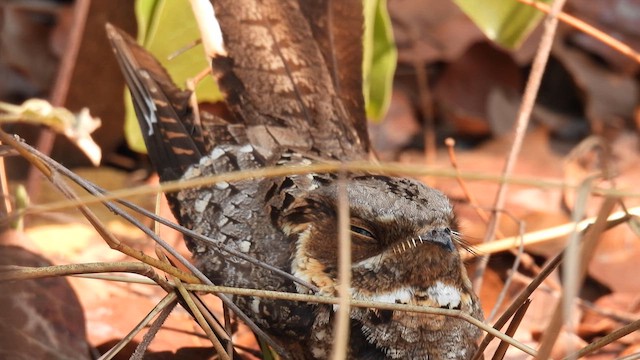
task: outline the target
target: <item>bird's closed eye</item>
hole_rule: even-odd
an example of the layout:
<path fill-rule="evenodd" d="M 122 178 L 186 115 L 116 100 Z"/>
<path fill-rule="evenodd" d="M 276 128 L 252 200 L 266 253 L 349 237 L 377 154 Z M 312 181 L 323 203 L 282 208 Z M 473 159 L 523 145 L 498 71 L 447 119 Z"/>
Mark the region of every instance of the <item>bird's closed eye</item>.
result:
<path fill-rule="evenodd" d="M 375 240 L 375 237 L 373 233 L 369 230 L 363 227 L 354 225 L 351 225 L 350 229 L 352 233 L 354 233 L 373 241 Z"/>

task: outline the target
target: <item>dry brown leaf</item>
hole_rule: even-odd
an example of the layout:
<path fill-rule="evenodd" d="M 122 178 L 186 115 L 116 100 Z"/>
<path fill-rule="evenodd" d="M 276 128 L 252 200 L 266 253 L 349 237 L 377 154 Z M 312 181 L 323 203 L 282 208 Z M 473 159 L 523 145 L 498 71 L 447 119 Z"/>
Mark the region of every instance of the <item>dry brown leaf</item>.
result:
<path fill-rule="evenodd" d="M 622 226 L 618 226 L 604 233 L 600 240 L 594 256 L 589 266 L 589 275 L 615 292 L 640 292 L 640 277 L 635 275 L 638 271 L 638 259 L 640 259 L 640 242 L 637 236 L 627 225 Z"/>
<path fill-rule="evenodd" d="M 69 359 L 90 359 L 89 348 L 86 338 L 85 320 L 82 307 L 77 296 L 64 278 L 55 277 L 34 280 L 14 282 L 0 282 L 0 351 L 4 358 L 17 360 L 62 358 Z M 14 246 L 0 246 L 0 265 L 13 265 L 41 267 L 51 265 L 49 261 L 22 248 Z"/>

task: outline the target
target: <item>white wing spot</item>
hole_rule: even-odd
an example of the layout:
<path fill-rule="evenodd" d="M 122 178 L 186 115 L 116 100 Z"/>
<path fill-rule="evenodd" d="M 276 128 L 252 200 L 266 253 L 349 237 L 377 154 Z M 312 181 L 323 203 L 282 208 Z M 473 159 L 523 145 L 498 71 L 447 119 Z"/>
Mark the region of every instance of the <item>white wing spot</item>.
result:
<path fill-rule="evenodd" d="M 251 242 L 247 241 L 241 241 L 239 245 L 239 247 L 240 251 L 245 253 L 249 252 L 250 246 L 251 246 Z"/>
<path fill-rule="evenodd" d="M 249 144 L 242 146 L 238 151 L 242 153 L 249 153 L 253 151 L 253 146 Z"/>
<path fill-rule="evenodd" d="M 229 187 L 230 186 L 228 182 L 218 182 L 220 183 L 216 183 L 215 186 L 218 189 L 223 190 Z"/>
<path fill-rule="evenodd" d="M 204 212 L 209 203 L 210 199 L 213 195 L 210 193 L 205 193 L 205 195 L 198 198 L 195 202 L 194 207 L 196 212 L 200 213 Z"/>
<path fill-rule="evenodd" d="M 431 299 L 435 300 L 439 306 L 444 307 L 455 308 L 460 306 L 461 302 L 461 295 L 459 291 L 454 287 L 443 283 L 438 280 L 435 285 L 430 287 L 427 291 L 427 293 Z"/>
<path fill-rule="evenodd" d="M 219 147 L 216 147 L 211 153 L 211 158 L 215 160 L 216 159 L 220 158 L 221 156 L 225 154 L 225 151 Z"/>
<path fill-rule="evenodd" d="M 393 291 L 372 295 L 370 298 L 371 301 L 381 302 L 388 303 L 396 303 L 398 302 L 406 304 L 410 303 L 410 302 L 413 297 L 413 292 L 410 288 L 404 287 L 405 288 L 400 288 Z M 354 290 L 351 291 L 354 292 Z"/>
<path fill-rule="evenodd" d="M 252 311 L 257 314 L 260 313 L 260 309 L 259 308 L 260 304 L 260 300 L 258 298 L 254 298 L 251 302 L 250 306 Z"/>

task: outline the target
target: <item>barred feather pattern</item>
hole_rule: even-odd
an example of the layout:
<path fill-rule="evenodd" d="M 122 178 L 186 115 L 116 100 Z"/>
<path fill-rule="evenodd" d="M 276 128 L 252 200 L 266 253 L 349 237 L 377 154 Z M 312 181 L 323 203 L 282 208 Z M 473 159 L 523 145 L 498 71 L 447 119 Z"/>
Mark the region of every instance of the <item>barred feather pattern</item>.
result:
<path fill-rule="evenodd" d="M 110 26 L 107 32 L 134 100 L 134 104 L 152 162 L 163 180 L 187 180 L 229 172 L 275 166 L 304 165 L 330 160 L 366 160 L 370 151 L 361 91 L 359 35 L 362 27 L 361 0 L 217 0 L 212 3 L 222 30 L 226 53 L 212 59 L 212 68 L 232 115 L 225 120 L 203 112 L 197 124 L 187 101 L 190 94 L 176 87 L 160 64 L 131 38 Z M 460 237 L 452 207 L 444 194 L 415 180 L 365 173 L 351 173 L 343 176 L 313 173 L 272 178 L 261 178 L 219 183 L 166 194 L 178 222 L 211 240 L 185 239 L 198 267 L 216 284 L 311 294 L 311 290 L 265 268 L 219 251 L 224 244 L 314 285 L 320 295 L 336 296 L 338 245 L 337 225 L 338 181 L 345 181 L 351 221 L 352 263 L 351 296 L 356 299 L 456 309 L 482 320 L 482 312 L 460 257 Z M 348 359 L 468 359 L 473 355 L 480 330 L 459 318 L 373 309 L 352 308 Z M 233 297 L 239 308 L 287 350 L 282 357 L 294 359 L 327 359 L 330 355 L 335 312 L 334 306 L 245 297 Z"/>

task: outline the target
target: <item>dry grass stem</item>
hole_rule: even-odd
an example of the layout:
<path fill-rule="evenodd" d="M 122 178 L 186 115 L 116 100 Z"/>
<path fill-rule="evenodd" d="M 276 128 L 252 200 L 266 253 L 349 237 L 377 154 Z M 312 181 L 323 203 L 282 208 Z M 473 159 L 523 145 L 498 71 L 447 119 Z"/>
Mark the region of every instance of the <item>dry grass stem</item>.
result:
<path fill-rule="evenodd" d="M 580 261 L 587 263 L 589 261 L 580 255 L 580 248 L 586 246 L 585 242 L 580 242 L 581 235 L 575 227 L 569 236 L 567 245 L 564 251 L 563 270 L 562 274 L 563 280 L 563 293 L 561 297 L 563 320 L 567 330 L 574 333 L 573 313 L 572 308 L 574 304 L 574 300 L 578 295 L 581 282 L 578 275 L 580 271 Z M 584 218 L 587 207 L 587 203 L 592 185 L 595 180 L 600 177 L 600 174 L 594 174 L 584 179 L 581 184 L 577 192 L 574 208 L 571 215 L 572 222 L 577 225 L 580 220 Z"/>
<path fill-rule="evenodd" d="M 497 331 L 502 328 L 521 306 L 527 301 L 530 296 L 557 267 L 562 262 L 562 254 L 558 254 L 555 258 L 548 262 L 539 274 L 534 278 L 532 282 L 528 284 L 512 302 L 510 306 L 504 311 L 493 326 L 493 328 Z M 494 338 L 493 334 L 488 333 L 480 344 L 476 353 L 472 359 L 477 360 L 481 358 L 490 341 Z"/>
<path fill-rule="evenodd" d="M 196 125 L 200 126 L 201 122 L 199 107 L 199 103 L 197 99 L 196 92 L 196 88 L 199 83 L 207 76 L 211 74 L 211 68 L 207 68 L 198 73 L 194 78 L 187 79 L 186 84 L 187 90 L 191 91 L 191 95 L 189 99 L 189 103 L 192 108 L 193 120 Z"/>
<path fill-rule="evenodd" d="M 157 333 L 162 327 L 162 326 L 177 304 L 177 301 L 173 301 L 166 307 L 162 309 L 160 313 L 156 319 L 150 326 L 148 331 L 143 337 L 142 341 L 138 345 L 133 353 L 130 358 L 130 360 L 141 360 L 143 359 L 147 349 L 150 344 L 155 337 Z"/>
<path fill-rule="evenodd" d="M 181 181 L 165 182 L 157 186 L 147 185 L 112 191 L 107 194 L 92 196 L 84 196 L 74 200 L 58 201 L 40 205 L 33 205 L 25 210 L 11 213 L 7 220 L 21 216 L 38 214 L 63 210 L 77 207 L 81 204 L 91 205 L 108 201 L 125 199 L 135 196 L 179 191 L 186 188 L 205 186 L 223 182 L 232 182 L 242 180 L 269 177 L 275 177 L 299 174 L 318 173 L 334 173 L 341 170 L 353 172 L 368 172 L 380 174 L 395 175 L 401 174 L 418 177 L 428 176 L 450 178 L 455 178 L 459 176 L 467 180 L 474 181 L 502 182 L 512 184 L 547 189 L 577 188 L 576 184 L 567 184 L 560 180 L 513 176 L 509 177 L 473 172 L 462 172 L 458 175 L 455 171 L 448 169 L 427 169 L 396 163 L 359 162 L 331 162 L 299 166 L 280 166 L 263 168 L 255 170 L 245 170 Z M 610 196 L 632 198 L 640 198 L 640 192 L 632 190 L 593 188 L 593 195 Z"/>
<path fill-rule="evenodd" d="M 201 283 L 213 285 L 207 277 L 185 258 L 147 228 L 143 226 L 137 226 L 150 236 L 159 244 L 174 256 L 194 274 L 186 273 L 166 263 L 154 258 L 119 241 L 104 225 L 85 204 L 81 202 L 73 190 L 66 184 L 57 171 L 55 171 L 43 161 L 49 160 L 51 166 L 62 166 L 25 144 L 19 142 L 4 132 L 0 130 L 0 140 L 7 143 L 18 150 L 26 159 L 40 170 L 62 194 L 73 202 L 77 202 L 77 208 L 91 224 L 112 249 L 116 250 L 161 270 L 169 274 L 189 283 Z M 284 353 L 284 349 L 280 346 L 263 331 L 245 314 L 223 294 L 216 294 L 220 299 L 241 318 L 254 333 L 265 341 L 279 353 Z M 130 215 L 121 211 L 108 201 L 103 203 L 111 210 L 126 218 L 131 222 L 138 224 Z M 93 195 L 99 197 L 99 193 L 94 191 Z"/>
<path fill-rule="evenodd" d="M 104 274 L 99 273 L 95 274 L 75 274 L 70 276 L 82 278 L 101 280 L 119 282 L 130 283 L 148 285 L 157 285 L 157 283 L 153 281 L 146 278 L 142 278 L 130 276 L 123 276 Z"/>
<path fill-rule="evenodd" d="M 548 59 L 550 54 L 553 41 L 558 22 L 557 15 L 561 10 L 566 0 L 554 0 L 552 9 L 545 20 L 544 32 L 534 58 L 530 74 L 525 89 L 519 110 L 514 133 L 514 139 L 502 173 L 503 177 L 511 176 L 521 149 L 526 131 Z M 505 202 L 508 186 L 506 182 L 501 181 L 495 200 L 493 207 L 493 211 L 483 242 L 487 243 L 494 240 L 496 231 Z M 472 280 L 475 289 L 478 293 L 482 285 L 484 272 L 486 269 L 489 259 L 489 255 L 485 255 L 480 260 L 477 266 Z"/>
<path fill-rule="evenodd" d="M 230 360 L 230 354 L 227 353 L 225 348 L 220 342 L 219 337 L 227 341 L 231 338 L 229 336 L 225 331 L 218 323 L 217 321 L 207 321 L 211 318 L 206 319 L 202 312 L 203 307 L 196 304 L 197 300 L 193 294 L 185 289 L 183 284 L 175 275 L 173 278 L 175 290 L 177 288 L 182 300 L 186 305 L 188 310 L 211 342 L 220 359 L 225 360 Z M 166 255 L 159 246 L 156 246 L 156 253 L 159 259 L 167 264 L 172 265 Z M 216 331 L 217 335 L 213 332 L 212 325 Z"/>
<path fill-rule="evenodd" d="M 132 330 L 113 347 L 108 351 L 96 360 L 110 360 L 122 350 L 134 337 L 138 333 L 146 326 L 150 323 L 153 318 L 157 315 L 165 308 L 172 305 L 177 299 L 177 295 L 172 292 L 166 295 L 154 308 L 150 313 L 146 315 L 144 319 L 137 324 Z"/>
<path fill-rule="evenodd" d="M 527 299 L 518 309 L 514 315 L 512 320 L 508 327 L 507 331 L 504 333 L 507 335 L 513 337 L 526 313 L 530 304 L 531 304 L 531 300 Z M 492 360 L 502 360 L 505 355 L 509 345 L 507 342 L 501 341 L 492 358 Z"/>
<path fill-rule="evenodd" d="M 609 318 L 615 321 L 627 324 L 634 322 L 636 320 L 636 316 L 632 313 L 613 309 L 600 307 L 589 301 L 584 300 L 580 298 L 576 298 L 575 301 L 578 306 L 595 313 Z M 546 292 L 557 298 L 560 298 L 562 288 L 560 287 L 555 288 L 543 283 L 538 289 Z M 513 279 L 523 284 L 529 284 L 533 279 L 525 275 L 518 273 Z"/>
<path fill-rule="evenodd" d="M 135 273 L 146 277 L 152 280 L 156 284 L 164 283 L 169 284 L 159 276 L 151 267 L 146 264 L 137 262 L 110 262 L 108 263 L 91 263 L 77 264 L 57 265 L 42 267 L 0 266 L 0 282 L 42 278 L 57 276 L 98 273 L 121 272 Z"/>
<path fill-rule="evenodd" d="M 601 338 L 586 346 L 577 352 L 566 357 L 563 360 L 577 359 L 585 356 L 627 335 L 633 332 L 640 330 L 640 319 L 633 322 L 604 336 Z"/>
<path fill-rule="evenodd" d="M 524 222 L 513 219 L 518 222 L 519 228 L 519 236 L 520 240 L 517 252 L 508 277 L 507 277 L 490 314 L 485 320 L 487 323 L 491 323 L 496 315 L 503 302 L 506 297 L 508 291 L 519 266 L 521 262 L 522 257 L 524 253 L 524 244 L 523 240 L 524 230 L 525 225 Z"/>
<path fill-rule="evenodd" d="M 550 241 L 554 241 L 559 238 L 569 235 L 574 231 L 582 231 L 592 225 L 597 218 L 593 217 L 582 220 L 578 223 L 572 222 L 533 232 L 525 233 L 522 240 L 525 247 L 530 245 L 539 244 Z M 492 242 L 493 243 L 480 244 L 474 247 L 475 251 L 480 254 L 489 253 L 495 253 L 515 248 L 517 247 L 520 241 L 520 236 L 515 236 Z M 627 213 L 624 211 L 619 211 L 612 214 L 607 218 L 609 228 L 628 221 L 630 216 L 640 216 L 640 207 L 629 208 Z M 469 257 L 470 255 L 467 254 L 463 256 Z"/>
<path fill-rule="evenodd" d="M 338 238 L 339 242 L 338 247 L 338 290 L 339 300 L 334 331 L 334 339 L 331 358 L 334 360 L 346 359 L 349 341 L 350 315 L 351 261 L 351 247 L 350 224 L 349 201 L 344 176 L 341 176 L 338 181 L 337 189 L 338 193 Z"/>
<path fill-rule="evenodd" d="M 351 299 L 349 303 L 350 307 L 372 308 L 384 310 L 401 311 L 432 314 L 437 315 L 449 316 L 462 319 L 480 328 L 486 332 L 505 341 L 528 354 L 534 356 L 538 353 L 535 350 L 504 334 L 484 323 L 458 310 L 445 309 L 422 306 L 359 300 Z M 283 300 L 313 303 L 338 305 L 340 301 L 340 297 L 312 295 L 253 289 L 203 285 L 199 284 L 189 284 L 184 286 L 188 290 L 215 293 L 221 293 L 245 296 L 253 296 Z"/>
<path fill-rule="evenodd" d="M 601 31 L 579 19 L 563 12 L 558 14 L 559 20 L 591 36 L 621 53 L 640 63 L 640 54 L 624 43 Z M 545 13 L 549 14 L 550 10 L 548 5 L 542 2 L 531 0 L 516 0 L 522 3 L 533 7 Z"/>
<path fill-rule="evenodd" d="M 178 278 L 174 277 L 174 280 L 176 288 L 180 294 L 182 299 L 186 304 L 188 309 L 199 325 L 203 330 L 208 338 L 211 342 L 219 358 L 223 360 L 229 360 L 230 358 L 229 354 L 227 354 L 225 347 L 220 342 L 218 338 L 211 328 L 192 298 L 192 294 L 185 289 L 182 283 Z"/>
<path fill-rule="evenodd" d="M 591 255 L 594 246 L 597 239 L 606 228 L 607 224 L 607 219 L 616 202 L 615 198 L 607 198 L 601 208 L 594 224 L 586 231 L 581 250 L 581 258 L 582 262 L 579 269 L 574 269 L 577 282 L 581 283 L 584 278 L 587 262 Z M 556 308 L 549 324 L 543 335 L 539 349 L 539 353 L 536 359 L 545 359 L 549 358 L 552 349 L 559 336 L 566 315 L 565 311 L 569 311 L 565 306 L 564 298 L 568 295 L 564 292 Z"/>

